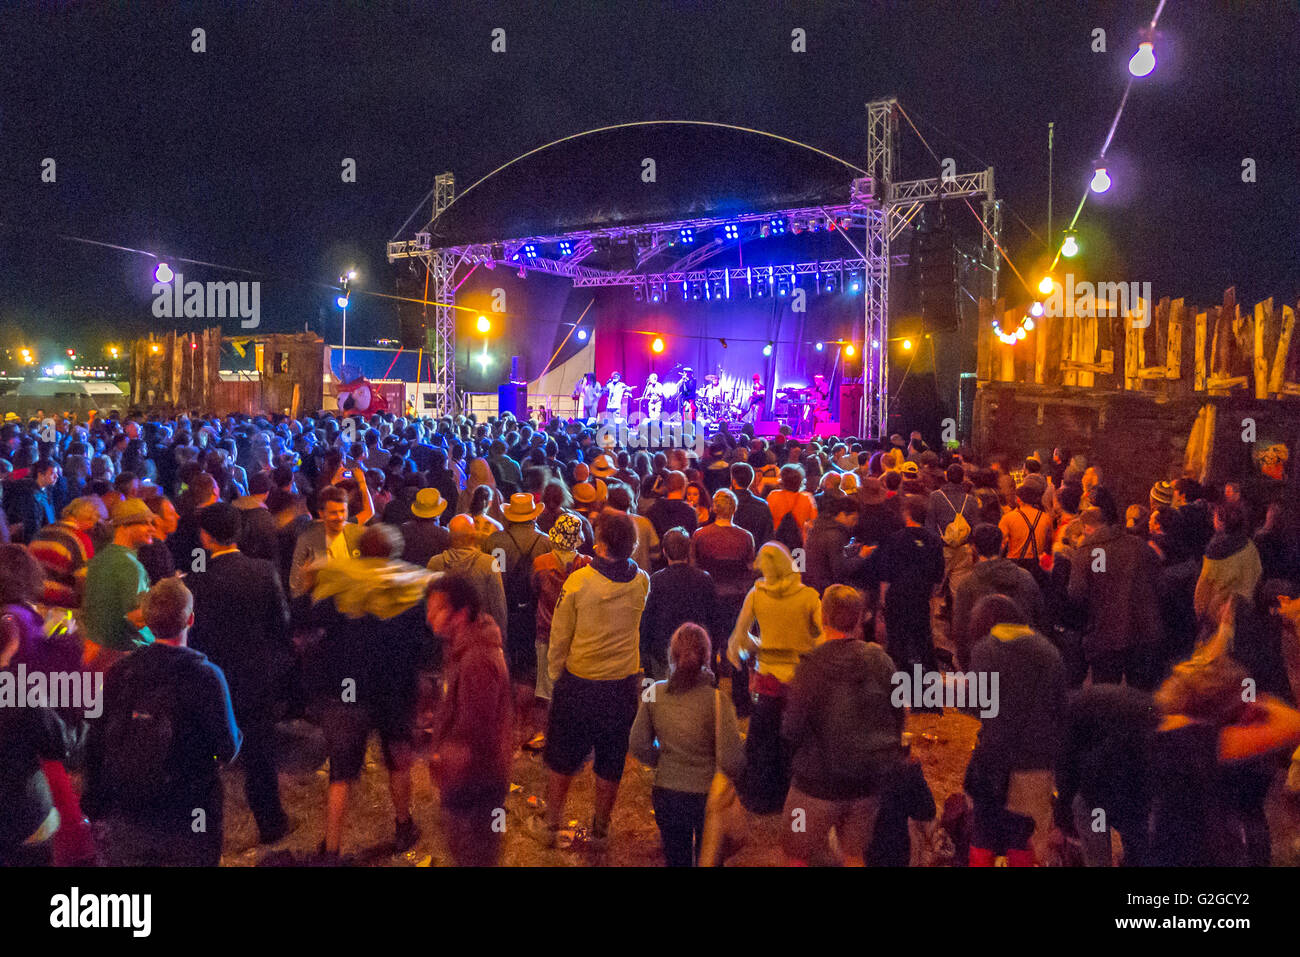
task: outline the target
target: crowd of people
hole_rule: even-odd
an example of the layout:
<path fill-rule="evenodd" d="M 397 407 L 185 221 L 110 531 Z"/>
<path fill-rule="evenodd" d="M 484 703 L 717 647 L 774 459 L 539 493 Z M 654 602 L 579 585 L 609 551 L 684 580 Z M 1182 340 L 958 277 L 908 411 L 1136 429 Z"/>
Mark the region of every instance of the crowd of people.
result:
<path fill-rule="evenodd" d="M 560 846 L 573 781 L 592 760 L 594 803 L 586 844 L 599 851 L 620 838 L 610 824 L 629 757 L 655 769 L 652 799 L 666 864 L 722 863 L 717 833 L 727 815 L 782 815 L 782 850 L 788 863 L 1012 865 L 1268 864 L 1274 854 L 1264 803 L 1300 742 L 1291 675 L 1300 673 L 1300 525 L 1284 496 L 1240 481 L 1210 487 L 1176 473 L 1135 504 L 1117 501 L 1097 464 L 1061 448 L 981 463 L 967 450 L 928 448 L 919 433 L 887 440 L 762 438 L 721 429 L 704 449 L 627 449 L 600 443 L 593 421 L 558 420 L 191 414 L 12 420 L 0 429 L 0 676 L 90 674 L 102 681 L 101 710 L 91 718 L 65 701 L 6 702 L 0 680 L 0 864 L 219 864 L 223 842 L 223 769 L 237 759 L 261 843 L 277 843 L 299 824 L 284 808 L 277 767 L 277 723 L 300 718 L 320 727 L 329 759 L 319 863 L 343 861 L 347 806 L 376 731 L 392 799 L 394 849 L 408 851 L 422 835 L 410 798 L 417 763 L 436 781 L 444 841 L 459 865 L 498 864 L 506 831 L 518 824 L 543 847 Z M 981 724 L 960 792 L 937 806 L 905 727 L 908 712 L 941 712 L 954 695 Z M 539 814 L 506 811 L 512 768 L 524 753 L 544 763 L 548 783 Z M 900 678 L 937 674 L 944 695 L 898 697 Z M 972 705 L 974 688 L 992 685 L 997 702 Z"/>

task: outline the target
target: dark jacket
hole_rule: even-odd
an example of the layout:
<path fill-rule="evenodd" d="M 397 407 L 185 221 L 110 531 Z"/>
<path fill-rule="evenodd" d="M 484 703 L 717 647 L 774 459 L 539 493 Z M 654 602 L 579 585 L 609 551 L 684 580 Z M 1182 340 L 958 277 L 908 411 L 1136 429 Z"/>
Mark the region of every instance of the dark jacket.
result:
<path fill-rule="evenodd" d="M 1063 659 L 1049 640 L 1035 631 L 1025 631 L 1022 626 L 995 625 L 994 632 L 977 640 L 971 653 L 971 670 L 980 675 L 996 676 L 998 685 L 991 696 L 998 713 L 981 718 L 981 728 L 966 773 L 965 788 L 976 802 L 1002 803 L 1012 771 L 1053 769 L 1057 760 L 1067 700 L 1067 681 Z"/>
<path fill-rule="evenodd" d="M 1158 645 L 1163 635 L 1158 597 L 1159 563 L 1157 555 L 1141 537 L 1128 534 L 1121 527 L 1103 527 L 1086 538 L 1074 557 L 1069 585 L 1069 595 L 1072 601 L 1087 603 L 1088 625 L 1084 639 L 1085 653 L 1091 661 L 1099 654 L 1123 651 L 1139 645 Z"/>
<path fill-rule="evenodd" d="M 774 533 L 771 511 L 766 501 L 747 489 L 733 489 L 733 493 L 737 496 L 738 506 L 732 520 L 734 524 L 749 531 L 754 539 L 756 550 L 772 538 Z"/>
<path fill-rule="evenodd" d="M 279 529 L 275 517 L 265 508 L 250 497 L 234 503 L 240 510 L 240 530 L 237 542 L 241 552 L 250 557 L 267 560 L 279 567 L 280 563 L 279 548 Z"/>
<path fill-rule="evenodd" d="M 650 589 L 640 621 L 640 648 L 643 661 L 667 662 L 669 642 L 677 627 L 686 622 L 698 623 L 713 635 L 715 648 L 725 632 L 718 630 L 726 626 L 719 620 L 715 584 L 709 573 L 691 565 L 683 563 L 670 565 L 650 576 Z"/>
<path fill-rule="evenodd" d="M 6 707 L 0 709 L 0 806 L 5 810 L 0 816 L 0 863 L 14 849 L 36 831 L 50 813 L 53 803 L 49 786 L 41 768 L 41 760 L 65 760 L 74 744 L 75 735 L 52 708 Z"/>
<path fill-rule="evenodd" d="M 1006 558 L 995 558 L 976 563 L 969 574 L 960 584 L 954 594 L 952 624 L 949 636 L 956 649 L 958 662 L 964 665 L 968 659 L 971 647 L 982 636 L 969 634 L 969 624 L 972 611 L 980 599 L 992 594 L 999 594 L 1010 598 L 1028 617 L 1030 626 L 1042 631 L 1046 628 L 1043 597 L 1040 588 L 1030 572 Z"/>
<path fill-rule="evenodd" d="M 446 550 L 450 542 L 450 534 L 437 518 L 413 518 L 400 526 L 404 541 L 404 548 L 401 556 L 403 560 L 422 567 L 426 566 L 432 557 Z"/>
<path fill-rule="evenodd" d="M 891 770 L 902 757 L 901 738 L 906 713 L 891 704 L 893 661 L 880 645 L 851 639 L 836 639 L 823 643 L 799 663 L 788 696 L 780 732 L 793 749 L 792 784 L 812 797 L 827 800 L 846 800 L 879 794 Z"/>
<path fill-rule="evenodd" d="M 41 528 L 54 522 L 57 517 L 54 510 L 54 488 L 39 489 L 34 478 L 24 478 L 8 482 L 4 490 L 4 506 L 14 541 L 30 542 Z M 15 529 L 22 525 L 21 538 Z"/>
<path fill-rule="evenodd" d="M 828 514 L 819 513 L 809 531 L 805 545 L 806 561 L 803 577 L 804 583 L 815 589 L 820 594 L 830 585 L 848 583 L 858 565 L 866 562 L 846 553 L 852 532 Z"/>
<path fill-rule="evenodd" d="M 236 708 L 267 703 L 294 659 L 288 624 L 288 607 L 276 567 L 266 560 L 252 558 L 236 551 L 207 557 L 206 571 L 187 574 L 185 581 L 194 596 L 194 622 L 189 639 L 190 647 L 204 654 L 225 673 Z"/>

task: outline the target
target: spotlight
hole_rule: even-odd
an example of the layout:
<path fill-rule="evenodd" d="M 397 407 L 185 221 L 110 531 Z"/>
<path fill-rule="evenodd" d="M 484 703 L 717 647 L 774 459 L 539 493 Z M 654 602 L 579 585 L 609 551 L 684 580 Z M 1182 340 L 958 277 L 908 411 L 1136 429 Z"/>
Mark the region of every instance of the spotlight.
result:
<path fill-rule="evenodd" d="M 856 347 L 851 343 L 847 343 L 844 347 L 844 355 L 848 358 L 853 358 L 856 353 Z M 879 343 L 873 340 L 873 347 L 877 347 Z"/>
<path fill-rule="evenodd" d="M 777 281 L 777 296 L 784 297 L 788 295 L 790 291 L 790 281 L 784 277 Z"/>
<path fill-rule="evenodd" d="M 492 327 L 490 321 L 486 316 L 480 315 L 477 320 L 476 327 L 478 332 L 484 334 L 488 333 Z"/>
<path fill-rule="evenodd" d="M 561 256 L 567 257 L 573 254 L 573 243 L 567 240 L 563 240 L 558 243 L 559 253 L 560 251 Z"/>
<path fill-rule="evenodd" d="M 823 221 L 819 218 L 813 218 L 808 223 L 808 231 L 811 233 L 816 233 L 820 231 L 822 226 Z"/>
<path fill-rule="evenodd" d="M 691 299 L 697 301 L 702 298 L 703 291 L 702 290 L 702 284 L 699 282 L 694 282 L 691 287 Z"/>
<path fill-rule="evenodd" d="M 349 282 L 355 280 L 357 277 L 357 272 L 355 269 L 351 269 L 346 273 L 346 278 Z"/>
<path fill-rule="evenodd" d="M 652 233 L 648 232 L 636 233 L 634 239 L 635 245 L 640 248 L 651 248 L 654 244 L 654 237 Z"/>
<path fill-rule="evenodd" d="M 533 243 L 526 243 L 523 248 L 523 253 L 529 260 L 537 258 L 537 246 Z"/>
<path fill-rule="evenodd" d="M 805 229 L 804 223 L 796 220 L 791 225 L 791 232 L 795 235 L 800 235 Z"/>
<path fill-rule="evenodd" d="M 816 351 L 821 352 L 824 350 L 824 344 L 821 340 L 815 343 L 815 347 Z"/>
<path fill-rule="evenodd" d="M 502 261 L 505 259 L 505 248 L 503 244 L 499 243 L 493 243 L 490 248 L 490 253 L 493 260 Z"/>
<path fill-rule="evenodd" d="M 765 357 L 769 357 L 773 354 L 774 347 L 773 343 L 770 341 L 764 345 L 762 352 Z"/>
<path fill-rule="evenodd" d="M 786 221 L 782 218 L 777 217 L 771 220 L 769 224 L 771 235 L 783 235 L 786 231 Z"/>
<path fill-rule="evenodd" d="M 634 287 L 634 301 L 639 303 L 643 301 L 643 291 L 642 286 L 638 285 Z"/>
<path fill-rule="evenodd" d="M 657 354 L 664 352 L 664 342 L 662 338 L 656 336 L 651 345 L 652 351 Z"/>
<path fill-rule="evenodd" d="M 850 272 L 849 291 L 855 294 L 861 290 L 861 275 L 856 271 Z"/>
<path fill-rule="evenodd" d="M 728 240 L 735 240 L 739 239 L 739 225 L 734 223 L 728 223 L 723 226 L 724 234 L 724 238 Z"/>
<path fill-rule="evenodd" d="M 163 283 L 170 283 L 174 278 L 174 273 L 170 266 L 165 262 L 159 262 L 155 270 L 154 277 L 156 282 Z"/>
<path fill-rule="evenodd" d="M 679 230 L 679 239 L 684 244 L 693 244 L 695 240 L 694 231 L 692 227 L 684 227 Z"/>
<path fill-rule="evenodd" d="M 657 303 L 661 301 L 662 295 L 659 287 L 652 287 L 651 298 L 653 303 Z"/>
<path fill-rule="evenodd" d="M 1102 194 L 1109 190 L 1111 186 L 1111 180 L 1106 168 L 1102 166 L 1095 167 L 1095 172 L 1090 184 L 1090 189 L 1095 193 Z"/>
<path fill-rule="evenodd" d="M 1054 286 L 1054 282 L 1051 276 L 1049 275 L 1043 277 L 1038 286 L 1039 292 L 1044 295 L 1049 295 L 1052 293 Z"/>
<path fill-rule="evenodd" d="M 336 305 L 341 309 L 345 309 L 348 307 L 349 297 L 345 295 L 342 295 L 336 298 Z"/>
<path fill-rule="evenodd" d="M 1061 254 L 1067 258 L 1073 258 L 1078 254 L 1079 248 L 1076 237 L 1073 233 L 1067 233 L 1061 248 Z"/>
<path fill-rule="evenodd" d="M 1145 41 L 1139 44 L 1138 50 L 1129 61 L 1128 67 L 1132 76 L 1141 78 L 1147 76 L 1154 70 L 1156 62 L 1153 50 L 1153 42 Z"/>
<path fill-rule="evenodd" d="M 577 337 L 579 341 L 586 341 L 588 337 L 588 333 L 586 329 L 579 328 L 577 332 Z"/>
<path fill-rule="evenodd" d="M 826 276 L 825 289 L 826 293 L 833 293 L 836 291 L 837 283 L 837 277 L 833 274 Z"/>
<path fill-rule="evenodd" d="M 879 340 L 877 339 L 872 339 L 871 346 L 873 350 L 878 350 L 880 345 Z M 848 349 L 852 349 L 851 344 Z"/>
<path fill-rule="evenodd" d="M 715 280 L 712 284 L 712 298 L 716 300 L 724 298 L 724 290 L 722 281 Z"/>
<path fill-rule="evenodd" d="M 904 338 L 902 342 L 902 347 L 904 351 L 910 351 L 913 346 L 912 340 L 909 338 Z"/>

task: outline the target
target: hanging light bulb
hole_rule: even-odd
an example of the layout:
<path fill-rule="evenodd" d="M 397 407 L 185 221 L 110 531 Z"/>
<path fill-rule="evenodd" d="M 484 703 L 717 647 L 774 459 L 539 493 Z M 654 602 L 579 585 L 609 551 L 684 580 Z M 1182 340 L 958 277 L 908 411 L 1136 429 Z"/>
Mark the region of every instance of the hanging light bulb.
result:
<path fill-rule="evenodd" d="M 1090 188 L 1093 192 L 1098 194 L 1105 193 L 1111 186 L 1111 179 L 1108 174 L 1107 169 L 1103 166 L 1098 166 L 1095 170 L 1094 176 L 1091 181 Z"/>
<path fill-rule="evenodd" d="M 1021 326 L 1015 334 L 1015 338 L 1021 340 L 1025 339 L 1027 334 L 1026 330 L 1024 326 Z"/>
<path fill-rule="evenodd" d="M 1076 237 L 1073 233 L 1067 233 L 1061 248 L 1061 254 L 1067 258 L 1073 258 L 1078 254 L 1079 248 Z"/>
<path fill-rule="evenodd" d="M 1054 281 L 1050 275 L 1043 277 L 1038 286 L 1039 292 L 1044 295 L 1049 295 L 1052 293 L 1054 286 Z"/>
<path fill-rule="evenodd" d="M 1145 41 L 1140 43 L 1137 51 L 1129 61 L 1129 72 L 1135 77 L 1144 77 L 1148 75 L 1154 70 L 1156 62 L 1153 50 L 1153 42 Z"/>
<path fill-rule="evenodd" d="M 1032 317 L 1026 316 L 1023 321 L 1023 326 L 1022 326 L 1024 330 L 1032 331 L 1034 328 L 1034 321 Z"/>
<path fill-rule="evenodd" d="M 154 276 L 156 282 L 166 284 L 171 282 L 174 278 L 174 272 L 166 262 L 160 262 L 155 270 Z"/>
<path fill-rule="evenodd" d="M 1031 306 L 1030 315 L 1034 317 L 1041 317 L 1044 313 L 1045 310 L 1042 302 L 1036 301 Z"/>

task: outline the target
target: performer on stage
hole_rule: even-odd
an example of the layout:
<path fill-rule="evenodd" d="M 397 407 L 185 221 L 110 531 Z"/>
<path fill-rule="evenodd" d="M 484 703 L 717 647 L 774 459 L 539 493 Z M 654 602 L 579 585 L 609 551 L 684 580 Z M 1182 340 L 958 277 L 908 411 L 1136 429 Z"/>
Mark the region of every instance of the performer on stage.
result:
<path fill-rule="evenodd" d="M 747 407 L 742 419 L 749 422 L 756 422 L 761 419 L 766 396 L 761 377 L 757 372 L 752 376 L 752 387 Z"/>
<path fill-rule="evenodd" d="M 601 387 L 593 372 L 588 372 L 583 375 L 572 395 L 573 399 L 579 403 L 578 418 L 588 420 L 595 417 L 601 392 Z"/>
<path fill-rule="evenodd" d="M 632 390 L 621 378 L 621 374 L 615 371 L 602 389 L 606 398 L 605 411 L 607 417 L 616 421 L 623 421 L 626 417 L 623 407 L 623 402 Z"/>
<path fill-rule="evenodd" d="M 683 422 L 695 422 L 697 406 L 697 389 L 692 367 L 684 367 L 681 372 L 678 391 L 679 404 Z"/>
<path fill-rule="evenodd" d="M 646 403 L 646 413 L 649 420 L 654 421 L 660 420 L 662 414 L 664 401 L 664 391 L 656 373 L 652 373 L 648 376 L 643 393 L 643 398 Z"/>

